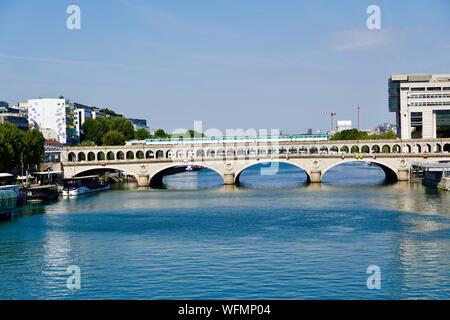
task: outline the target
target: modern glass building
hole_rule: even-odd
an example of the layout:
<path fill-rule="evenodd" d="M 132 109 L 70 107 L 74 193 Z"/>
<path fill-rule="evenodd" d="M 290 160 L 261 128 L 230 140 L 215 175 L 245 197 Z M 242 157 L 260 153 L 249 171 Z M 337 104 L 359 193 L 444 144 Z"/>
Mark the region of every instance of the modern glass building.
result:
<path fill-rule="evenodd" d="M 397 132 L 397 136 L 402 139 L 427 138 L 437 138 L 450 137 L 450 74 L 438 74 L 434 75 L 393 75 L 389 80 L 389 112 L 396 112 Z"/>

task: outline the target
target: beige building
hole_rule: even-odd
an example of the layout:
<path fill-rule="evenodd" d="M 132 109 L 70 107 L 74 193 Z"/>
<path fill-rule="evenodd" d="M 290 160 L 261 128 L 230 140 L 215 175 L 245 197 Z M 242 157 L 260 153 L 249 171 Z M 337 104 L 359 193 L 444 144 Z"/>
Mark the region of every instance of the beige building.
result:
<path fill-rule="evenodd" d="M 399 138 L 404 139 L 437 138 L 450 137 L 450 74 L 434 75 L 393 75 L 389 80 L 389 112 L 396 112 L 397 134 Z"/>

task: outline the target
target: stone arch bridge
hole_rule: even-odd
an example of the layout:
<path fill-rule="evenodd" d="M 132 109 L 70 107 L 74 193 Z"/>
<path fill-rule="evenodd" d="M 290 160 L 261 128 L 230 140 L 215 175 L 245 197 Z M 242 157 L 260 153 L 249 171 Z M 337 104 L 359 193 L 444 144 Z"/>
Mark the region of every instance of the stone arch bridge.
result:
<path fill-rule="evenodd" d="M 368 162 L 378 165 L 386 173 L 386 178 L 391 180 L 406 181 L 410 180 L 410 170 L 413 163 L 420 162 L 432 162 L 450 160 L 450 139 L 434 139 L 426 140 L 419 140 L 375 140 L 353 141 L 284 141 L 280 142 L 255 140 L 243 142 L 235 141 L 228 142 L 222 141 L 203 141 L 199 143 L 190 142 L 168 143 L 148 143 L 119 146 L 87 146 L 65 147 L 62 154 L 62 161 L 65 178 L 70 178 L 91 170 L 104 169 L 119 170 L 133 176 L 137 179 L 139 186 L 157 185 L 162 183 L 162 178 L 174 168 L 191 165 L 208 168 L 218 173 L 223 179 L 224 185 L 239 184 L 239 177 L 244 170 L 254 165 L 269 162 L 274 163 L 283 162 L 299 167 L 305 171 L 311 183 L 320 183 L 328 170 L 340 164 L 352 162 Z"/>

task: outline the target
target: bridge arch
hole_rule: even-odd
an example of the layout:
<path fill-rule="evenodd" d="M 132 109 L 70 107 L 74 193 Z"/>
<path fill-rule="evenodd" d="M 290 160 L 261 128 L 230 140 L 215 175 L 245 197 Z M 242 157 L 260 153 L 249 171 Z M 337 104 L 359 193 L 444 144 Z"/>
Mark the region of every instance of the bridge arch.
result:
<path fill-rule="evenodd" d="M 334 145 L 334 147 L 333 145 L 330 149 L 330 152 L 335 154 L 338 153 L 339 153 L 339 149 L 338 147 Z"/>
<path fill-rule="evenodd" d="M 203 149 L 198 149 L 196 152 L 196 157 L 199 158 L 203 158 L 205 157 L 205 153 Z"/>
<path fill-rule="evenodd" d="M 328 152 L 329 152 L 327 147 L 325 146 L 321 146 L 319 150 L 321 154 L 328 154 Z"/>
<path fill-rule="evenodd" d="M 432 148 L 430 144 L 424 144 L 422 148 L 422 151 L 425 153 L 430 153 L 432 150 Z"/>
<path fill-rule="evenodd" d="M 87 157 L 89 162 L 90 160 L 91 162 L 96 160 L 96 158 L 95 153 L 91 151 L 92 152 L 89 152 Z"/>
<path fill-rule="evenodd" d="M 105 157 L 105 153 L 102 151 L 101 151 L 97 153 L 97 159 L 98 161 L 102 161 L 106 160 Z"/>
<path fill-rule="evenodd" d="M 368 145 L 365 145 L 361 147 L 361 152 L 364 153 L 370 153 L 370 149 Z"/>
<path fill-rule="evenodd" d="M 398 179 L 397 170 L 391 166 L 379 160 L 375 159 L 360 160 L 352 159 L 349 159 L 341 161 L 331 165 L 322 171 L 322 181 L 328 171 L 333 168 L 343 164 L 352 163 L 361 163 L 361 162 L 374 164 L 381 168 L 385 174 L 386 180 L 391 181 L 397 181 Z"/>
<path fill-rule="evenodd" d="M 79 152 L 77 156 L 77 161 L 86 161 L 86 154 L 83 152 Z"/>
<path fill-rule="evenodd" d="M 307 154 L 308 152 L 308 150 L 306 146 L 303 146 L 299 147 L 299 153 L 302 154 Z"/>
<path fill-rule="evenodd" d="M 168 175 L 169 175 L 171 171 L 181 167 L 185 168 L 188 165 L 176 164 L 170 164 L 161 168 L 160 168 L 149 176 L 149 186 L 152 187 L 157 188 L 163 186 L 163 178 Z M 224 177 L 222 173 L 213 167 L 211 166 L 206 165 L 202 163 L 198 165 L 204 168 L 211 170 L 218 174 L 221 178 L 224 183 Z M 195 164 L 189 164 L 192 165 L 197 165 Z"/>
<path fill-rule="evenodd" d="M 183 150 L 180 149 L 176 150 L 176 152 L 175 157 L 178 158 L 182 158 L 184 157 L 184 153 Z"/>
<path fill-rule="evenodd" d="M 208 149 L 207 152 L 207 157 L 215 157 L 216 151 L 213 149 Z"/>
<path fill-rule="evenodd" d="M 240 178 L 242 173 L 246 170 L 252 167 L 257 165 L 261 165 L 273 163 L 283 163 L 291 165 L 305 172 L 305 173 L 307 177 L 307 181 L 310 181 L 310 177 L 308 172 L 306 169 L 299 165 L 293 162 L 288 160 L 276 159 L 266 159 L 268 160 L 256 161 L 252 162 L 241 168 L 235 172 L 235 176 L 234 181 L 236 185 L 240 185 Z"/>
<path fill-rule="evenodd" d="M 186 157 L 191 158 L 195 157 L 195 153 L 193 149 L 188 149 L 186 152 Z"/>
<path fill-rule="evenodd" d="M 77 157 L 75 153 L 74 152 L 70 152 L 68 155 L 68 161 L 71 162 L 75 162 L 77 161 Z"/>
<path fill-rule="evenodd" d="M 225 150 L 221 148 L 217 150 L 217 157 L 221 157 L 221 158 L 225 157 L 226 152 L 225 151 Z"/>
<path fill-rule="evenodd" d="M 392 152 L 395 153 L 401 153 L 402 149 L 401 149 L 400 145 L 396 144 L 392 147 Z"/>
<path fill-rule="evenodd" d="M 349 153 L 350 151 L 349 147 L 347 146 L 343 146 L 340 148 L 340 152 L 343 153 Z"/>
<path fill-rule="evenodd" d="M 136 159 L 141 159 L 141 160 L 145 158 L 144 152 L 141 150 L 140 150 L 136 152 Z"/>
<path fill-rule="evenodd" d="M 113 165 L 113 164 L 109 165 L 109 164 L 105 166 L 95 165 L 90 165 L 86 167 L 80 167 L 80 169 L 75 171 L 73 175 L 73 177 L 82 176 L 86 175 L 87 172 L 97 171 L 109 171 L 107 170 L 115 171 L 119 171 L 124 173 L 128 175 L 128 176 L 132 176 L 136 178 L 140 175 L 136 173 L 128 170 L 122 167 Z"/>

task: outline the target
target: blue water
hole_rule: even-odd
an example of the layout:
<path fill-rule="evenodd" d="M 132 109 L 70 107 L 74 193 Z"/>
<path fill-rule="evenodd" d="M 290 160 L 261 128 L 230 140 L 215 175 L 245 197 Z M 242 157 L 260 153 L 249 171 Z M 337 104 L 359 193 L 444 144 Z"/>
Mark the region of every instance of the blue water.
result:
<path fill-rule="evenodd" d="M 241 176 L 241 187 L 223 187 L 219 178 L 211 170 L 165 177 L 166 189 L 156 190 L 130 187 L 46 205 L 36 205 L 23 208 L 12 221 L 0 224 L 0 299 L 272 299 L 379 299 L 450 298 L 450 193 L 428 190 L 420 185 L 405 183 L 385 184 L 383 172 L 376 167 L 347 165 L 338 166 L 328 173 L 323 185 L 306 185 L 306 174 L 293 167 L 283 165 L 275 176 L 260 176 L 258 168 L 249 169 Z M 366 283 L 368 275 L 365 271 L 370 264 L 381 268 L 381 290 L 368 290 Z M 66 285 L 69 265 L 78 265 L 81 270 L 81 290 L 69 290 Z"/>

